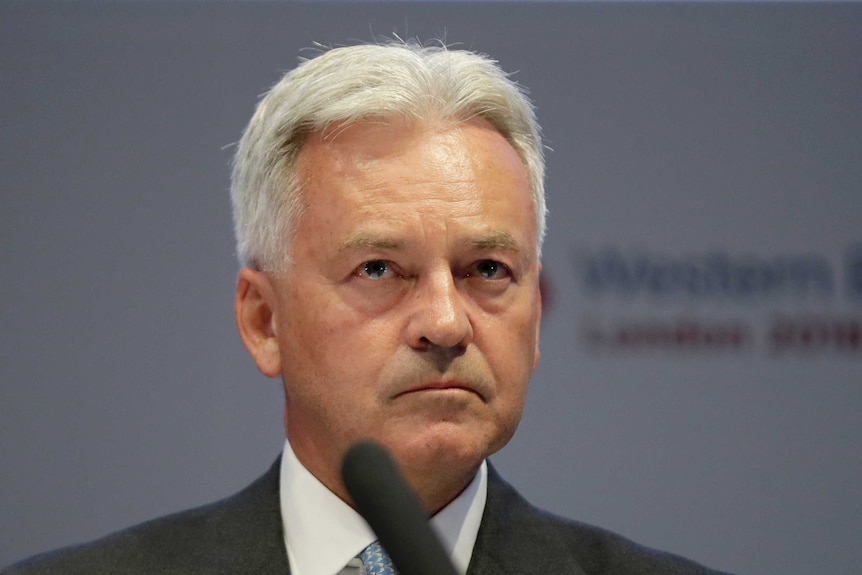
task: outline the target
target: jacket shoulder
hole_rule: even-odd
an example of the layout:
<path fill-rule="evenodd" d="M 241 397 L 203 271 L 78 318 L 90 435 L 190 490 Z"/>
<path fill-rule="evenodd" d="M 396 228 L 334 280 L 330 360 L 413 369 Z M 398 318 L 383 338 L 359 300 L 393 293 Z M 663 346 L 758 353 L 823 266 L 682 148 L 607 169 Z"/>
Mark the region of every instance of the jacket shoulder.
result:
<path fill-rule="evenodd" d="M 167 575 L 178 574 L 256 572 L 266 562 L 282 560 L 286 566 L 278 498 L 278 461 L 265 475 L 235 495 L 208 505 L 152 520 L 85 544 L 68 547 L 35 556 L 0 571 L 0 575 L 78 575 L 163 573 Z"/>
<path fill-rule="evenodd" d="M 563 572 L 582 575 L 722 575 L 718 572 L 682 557 L 643 546 L 608 530 L 558 516 L 537 508 L 528 502 L 493 470 L 489 469 L 488 501 L 477 541 L 476 565 L 471 565 L 470 575 L 481 575 L 493 573 L 536 573 Z"/>

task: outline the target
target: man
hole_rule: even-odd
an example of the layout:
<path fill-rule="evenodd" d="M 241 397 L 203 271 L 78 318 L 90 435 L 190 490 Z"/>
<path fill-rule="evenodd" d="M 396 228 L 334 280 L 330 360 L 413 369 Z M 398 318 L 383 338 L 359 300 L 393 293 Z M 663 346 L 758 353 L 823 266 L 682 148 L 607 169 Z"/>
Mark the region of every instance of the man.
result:
<path fill-rule="evenodd" d="M 550 516 L 530 506 L 488 466 L 485 459 L 506 444 L 518 425 L 530 376 L 537 363 L 541 306 L 539 283 L 541 245 L 545 230 L 544 169 L 540 136 L 531 105 L 519 89 L 491 60 L 473 53 L 395 44 L 334 49 L 288 73 L 261 101 L 239 145 L 234 165 L 232 196 L 241 268 L 234 309 L 241 339 L 263 374 L 284 381 L 286 442 L 283 456 L 263 478 L 230 499 L 139 526 L 90 544 L 35 558 L 6 573 L 290 573 L 301 575 L 372 572 L 365 549 L 374 549 L 375 535 L 353 509 L 339 472 L 345 451 L 358 440 L 371 439 L 387 447 L 442 538 L 457 568 L 472 575 L 498 573 L 710 573 L 707 569 L 680 558 L 649 550 L 605 531 Z"/>

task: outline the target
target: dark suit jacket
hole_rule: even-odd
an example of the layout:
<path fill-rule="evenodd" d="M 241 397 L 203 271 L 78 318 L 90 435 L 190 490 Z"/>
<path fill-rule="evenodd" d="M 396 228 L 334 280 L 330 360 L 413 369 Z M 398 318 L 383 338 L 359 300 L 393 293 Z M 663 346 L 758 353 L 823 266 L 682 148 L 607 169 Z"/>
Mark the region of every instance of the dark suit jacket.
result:
<path fill-rule="evenodd" d="M 93 542 L 40 555 L 3 570 L 0 575 L 289 575 L 279 505 L 279 460 L 266 474 L 238 494 L 213 504 L 151 521 Z M 717 573 L 682 558 L 648 549 L 607 531 L 553 516 L 530 505 L 489 466 L 488 498 L 467 575 L 544 575 L 556 573 L 579 575 L 641 575 L 658 574 L 713 575 Z"/>

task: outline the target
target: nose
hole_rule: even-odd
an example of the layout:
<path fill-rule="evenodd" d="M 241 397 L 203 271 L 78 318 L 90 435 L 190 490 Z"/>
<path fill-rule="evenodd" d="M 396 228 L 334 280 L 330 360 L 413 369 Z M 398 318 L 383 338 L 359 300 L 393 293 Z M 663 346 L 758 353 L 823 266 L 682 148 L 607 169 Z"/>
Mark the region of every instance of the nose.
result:
<path fill-rule="evenodd" d="M 463 293 L 459 292 L 451 271 L 447 269 L 436 272 L 419 281 L 415 288 L 412 313 L 408 327 L 408 336 L 411 346 L 417 349 L 441 348 L 459 351 L 463 351 L 473 338 L 473 330 Z"/>

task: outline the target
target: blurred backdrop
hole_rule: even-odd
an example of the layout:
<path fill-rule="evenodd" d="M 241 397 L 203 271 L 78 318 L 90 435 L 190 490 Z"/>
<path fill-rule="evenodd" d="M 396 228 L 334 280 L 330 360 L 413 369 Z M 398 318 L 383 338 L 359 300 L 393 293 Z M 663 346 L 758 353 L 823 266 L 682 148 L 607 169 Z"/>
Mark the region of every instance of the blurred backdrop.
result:
<path fill-rule="evenodd" d="M 862 417 L 862 3 L 596 3 L 5 2 L 0 5 L 0 554 L 0 566 L 47 548 L 88 540 L 129 524 L 228 495 L 260 475 L 283 446 L 280 383 L 259 376 L 236 336 L 231 313 L 236 265 L 227 190 L 230 154 L 259 96 L 316 43 L 336 45 L 395 34 L 488 52 L 532 91 L 548 145 L 550 226 L 544 261 L 547 295 L 541 361 L 517 438 L 493 459 L 504 475 L 535 503 L 560 514 L 608 527 L 642 543 L 680 553 L 717 568 L 755 575 L 857 572 L 862 559 Z"/>

